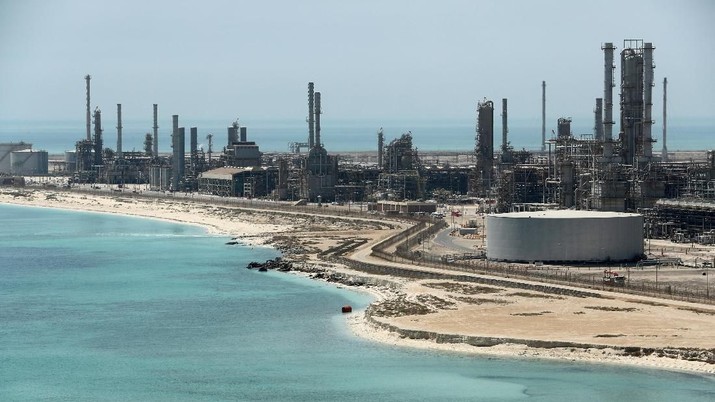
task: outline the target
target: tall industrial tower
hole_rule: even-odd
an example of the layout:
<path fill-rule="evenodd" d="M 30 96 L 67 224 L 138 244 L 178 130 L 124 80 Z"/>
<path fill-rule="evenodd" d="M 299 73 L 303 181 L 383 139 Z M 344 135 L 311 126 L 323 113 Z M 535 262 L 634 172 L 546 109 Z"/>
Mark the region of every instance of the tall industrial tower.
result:
<path fill-rule="evenodd" d="M 652 121 L 653 54 L 654 48 L 651 43 L 644 43 L 642 39 L 626 39 L 621 54 L 621 130 L 620 134 L 621 144 L 621 157 L 623 164 L 638 166 L 640 161 L 646 163 L 652 158 L 652 137 L 651 133 Z"/>
<path fill-rule="evenodd" d="M 157 104 L 153 104 L 153 157 L 158 157 L 158 121 L 158 106 Z"/>
<path fill-rule="evenodd" d="M 90 83 L 91 77 L 89 74 L 85 76 L 86 84 L 86 140 L 91 141 L 91 123 L 90 100 Z"/>
<path fill-rule="evenodd" d="M 662 127 L 662 141 L 663 141 L 661 153 L 662 161 L 666 162 L 668 161 L 667 138 L 667 113 L 666 115 L 667 109 L 667 76 L 663 80 L 663 105 L 662 120 L 663 118 Z"/>
<path fill-rule="evenodd" d="M 613 139 L 612 135 L 613 131 L 613 89 L 615 85 L 614 80 L 614 71 L 615 67 L 614 60 L 614 52 L 615 48 L 611 42 L 603 44 L 602 48 L 604 55 L 604 93 L 603 100 L 604 104 L 603 115 L 603 125 L 604 135 L 603 154 L 604 160 L 610 162 L 613 155 Z"/>
<path fill-rule="evenodd" d="M 493 112 L 494 110 L 492 101 L 484 99 L 483 101 L 478 102 L 477 109 L 477 143 L 476 156 L 477 158 L 476 175 L 477 188 L 475 189 L 478 195 L 484 197 L 488 195 L 492 186 L 494 149 L 493 144 Z"/>
<path fill-rule="evenodd" d="M 122 159 L 123 155 L 122 146 L 122 119 L 121 104 L 117 104 L 117 145 L 116 154 L 118 159 Z"/>
<path fill-rule="evenodd" d="M 309 149 L 313 148 L 315 144 L 315 131 L 314 108 L 314 83 L 309 81 L 308 86 L 308 114 L 307 118 L 309 135 L 308 144 Z"/>
<path fill-rule="evenodd" d="M 541 144 L 541 152 L 545 152 L 546 148 L 546 135 L 545 137 L 546 128 L 546 82 L 542 80 L 542 121 Z"/>

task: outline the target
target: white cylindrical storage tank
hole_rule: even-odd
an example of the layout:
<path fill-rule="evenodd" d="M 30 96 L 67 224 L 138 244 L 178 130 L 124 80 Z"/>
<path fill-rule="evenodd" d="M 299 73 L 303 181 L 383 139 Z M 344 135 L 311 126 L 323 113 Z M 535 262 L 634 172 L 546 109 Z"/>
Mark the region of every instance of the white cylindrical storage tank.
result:
<path fill-rule="evenodd" d="M 31 149 L 32 144 L 21 142 L 19 143 L 0 143 L 0 173 L 10 174 L 12 173 L 11 162 L 11 153 L 15 151 L 26 150 Z"/>
<path fill-rule="evenodd" d="M 74 172 L 76 171 L 77 161 L 77 154 L 75 150 L 69 150 L 64 152 L 66 171 L 69 172 Z"/>
<path fill-rule="evenodd" d="M 26 150 L 20 151 L 13 151 L 10 155 L 11 173 L 15 175 L 21 176 L 44 175 L 48 175 L 48 155 L 47 151 Z"/>
<path fill-rule="evenodd" d="M 523 262 L 539 261 L 546 262 L 569 262 L 590 261 L 594 262 L 619 261 L 630 261 L 639 259 L 643 253 L 643 215 L 628 213 L 564 210 L 556 211 L 518 212 L 490 215 L 486 217 L 487 235 L 487 258 L 493 260 Z"/>

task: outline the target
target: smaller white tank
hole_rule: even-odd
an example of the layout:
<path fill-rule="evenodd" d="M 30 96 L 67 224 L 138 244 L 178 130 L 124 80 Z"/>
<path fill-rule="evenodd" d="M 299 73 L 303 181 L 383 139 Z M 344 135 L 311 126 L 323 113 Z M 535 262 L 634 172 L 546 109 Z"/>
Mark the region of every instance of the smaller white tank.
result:
<path fill-rule="evenodd" d="M 21 176 L 48 175 L 48 155 L 47 151 L 30 150 L 12 151 L 10 155 L 11 174 Z"/>

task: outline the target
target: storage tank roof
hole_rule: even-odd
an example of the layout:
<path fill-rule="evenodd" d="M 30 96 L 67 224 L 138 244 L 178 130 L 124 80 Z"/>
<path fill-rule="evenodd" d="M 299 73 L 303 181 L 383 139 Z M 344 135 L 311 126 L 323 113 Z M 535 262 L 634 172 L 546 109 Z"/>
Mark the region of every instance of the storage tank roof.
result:
<path fill-rule="evenodd" d="M 493 217 L 502 218 L 517 218 L 546 219 L 569 219 L 592 218 L 607 218 L 630 217 L 641 216 L 640 214 L 630 213 L 611 212 L 601 211 L 573 210 L 549 210 L 545 211 L 530 211 L 505 213 L 492 215 Z"/>

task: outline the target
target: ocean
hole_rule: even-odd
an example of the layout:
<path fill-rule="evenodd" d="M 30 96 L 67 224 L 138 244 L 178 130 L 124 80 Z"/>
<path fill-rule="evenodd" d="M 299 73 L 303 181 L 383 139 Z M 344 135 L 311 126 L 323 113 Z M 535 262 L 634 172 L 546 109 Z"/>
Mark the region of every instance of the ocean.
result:
<path fill-rule="evenodd" d="M 5 205 L 0 207 L 0 401 L 226 401 L 242 400 L 347 401 L 351 400 L 474 401 L 715 401 L 715 378 L 703 376 L 618 366 L 481 357 L 394 347 L 359 339 L 351 333 L 339 308 L 346 303 L 362 310 L 371 300 L 370 296 L 289 274 L 246 270 L 245 264 L 278 256 L 271 248 L 226 245 L 227 237 L 210 235 L 200 227 L 139 218 Z"/>
<path fill-rule="evenodd" d="M 373 119 L 355 120 L 338 120 L 324 119 L 322 123 L 321 140 L 328 151 L 334 153 L 354 151 L 373 151 L 377 149 L 377 131 L 382 127 L 386 144 L 407 132 L 412 132 L 414 146 L 420 151 L 461 151 L 474 149 L 476 124 L 472 119 L 425 119 L 411 120 L 399 120 L 382 121 Z M 9 120 L 0 122 L 0 143 L 22 141 L 33 144 L 35 149 L 47 151 L 51 154 L 60 154 L 67 150 L 73 150 L 77 141 L 86 138 L 86 126 L 84 121 L 39 121 Z M 243 126 L 247 126 L 247 140 L 255 141 L 263 152 L 288 152 L 290 142 L 307 142 L 307 124 L 299 119 L 255 119 L 239 122 Z M 715 149 L 715 127 L 712 122 L 701 120 L 685 120 L 669 123 L 668 134 L 668 151 Z M 198 146 L 208 152 L 207 134 L 213 134 L 213 152 L 220 152 L 227 143 L 227 127 L 231 125 L 231 121 L 209 120 L 185 120 L 180 116 L 179 124 L 186 127 L 187 145 L 189 141 L 189 127 L 198 127 Z M 541 121 L 517 120 L 509 124 L 508 140 L 515 149 L 539 150 L 541 142 Z M 152 132 L 150 120 L 123 120 L 123 151 L 142 151 L 146 133 Z M 171 117 L 159 120 L 159 152 L 171 152 Z M 103 134 L 104 146 L 115 149 L 117 139 L 114 116 L 105 117 L 103 124 Z M 593 132 L 593 120 L 573 120 L 572 131 L 576 137 Z M 658 142 L 653 144 L 654 153 L 658 155 L 662 147 L 662 127 L 656 124 L 653 128 L 653 136 Z M 502 145 L 501 123 L 495 111 L 494 143 L 497 150 Z M 556 123 L 555 119 L 547 125 L 547 139 L 551 138 Z M 614 139 L 618 136 L 618 128 L 614 126 Z"/>

